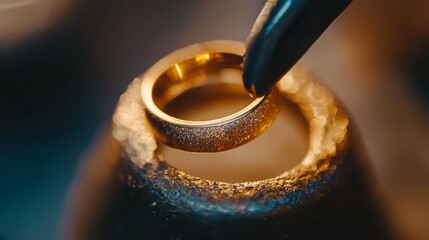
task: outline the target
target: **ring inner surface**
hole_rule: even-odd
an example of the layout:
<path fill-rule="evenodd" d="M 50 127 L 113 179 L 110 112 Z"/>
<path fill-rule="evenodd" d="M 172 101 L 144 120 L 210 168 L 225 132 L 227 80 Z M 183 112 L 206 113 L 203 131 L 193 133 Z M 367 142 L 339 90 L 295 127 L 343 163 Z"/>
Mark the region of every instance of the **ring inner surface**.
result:
<path fill-rule="evenodd" d="M 241 84 L 226 83 L 222 81 L 222 82 L 201 86 L 190 89 L 168 102 L 161 110 L 172 117 L 190 121 L 208 121 L 212 119 L 217 119 L 234 114 L 249 105 L 253 99 L 249 98 L 248 93 Z M 226 76 L 232 80 L 231 78 L 241 79 L 241 75 L 238 73 L 236 74 L 229 74 Z"/>
<path fill-rule="evenodd" d="M 246 93 L 242 83 L 241 72 L 242 57 L 234 54 L 226 53 L 202 53 L 194 58 L 175 64 L 164 72 L 157 80 L 153 86 L 152 95 L 153 101 L 158 108 L 169 115 L 173 112 L 169 104 L 172 100 L 177 98 L 184 93 L 196 89 L 207 93 L 214 96 L 215 92 L 222 92 L 229 93 L 233 92 L 240 93 Z M 194 102 L 186 102 L 186 104 L 195 105 L 201 99 L 197 98 Z M 249 104 L 255 99 L 249 98 Z M 223 116 L 216 116 L 219 118 Z"/>

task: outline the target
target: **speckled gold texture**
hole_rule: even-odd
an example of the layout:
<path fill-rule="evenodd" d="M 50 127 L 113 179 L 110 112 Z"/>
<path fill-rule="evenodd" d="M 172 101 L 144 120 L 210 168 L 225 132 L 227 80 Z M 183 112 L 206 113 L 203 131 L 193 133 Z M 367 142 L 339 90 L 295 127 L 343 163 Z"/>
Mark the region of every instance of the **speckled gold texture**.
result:
<path fill-rule="evenodd" d="M 167 56 L 159 61 L 144 74 L 139 77 L 142 82 L 142 97 L 148 119 L 158 140 L 171 147 L 193 152 L 217 152 L 232 149 L 248 142 L 260 135 L 271 126 L 279 111 L 278 93 L 276 89 L 266 96 L 254 99 L 248 106 L 234 114 L 218 119 L 203 121 L 190 121 L 176 118 L 166 114 L 156 102 L 164 105 L 178 95 L 194 87 L 218 83 L 223 81 L 230 84 L 233 79 L 224 79 L 220 77 L 206 77 L 210 75 L 221 74 L 224 69 L 234 70 L 241 74 L 244 50 L 241 43 L 226 41 L 212 41 L 183 48 Z M 235 83 L 242 85 L 242 79 Z"/>

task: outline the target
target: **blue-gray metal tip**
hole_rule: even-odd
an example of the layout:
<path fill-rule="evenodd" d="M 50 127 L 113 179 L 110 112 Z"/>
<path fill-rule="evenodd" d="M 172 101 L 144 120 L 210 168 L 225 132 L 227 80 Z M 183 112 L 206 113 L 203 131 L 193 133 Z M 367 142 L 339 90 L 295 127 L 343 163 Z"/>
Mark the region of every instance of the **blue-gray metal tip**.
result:
<path fill-rule="evenodd" d="M 352 0 L 269 0 L 266 4 L 258 17 L 246 43 L 247 49 L 244 62 L 243 74 L 244 84 L 247 90 L 252 94 L 256 96 L 261 96 L 267 93 L 271 88 L 286 72 L 290 70 L 293 66 L 345 8 L 349 5 Z"/>

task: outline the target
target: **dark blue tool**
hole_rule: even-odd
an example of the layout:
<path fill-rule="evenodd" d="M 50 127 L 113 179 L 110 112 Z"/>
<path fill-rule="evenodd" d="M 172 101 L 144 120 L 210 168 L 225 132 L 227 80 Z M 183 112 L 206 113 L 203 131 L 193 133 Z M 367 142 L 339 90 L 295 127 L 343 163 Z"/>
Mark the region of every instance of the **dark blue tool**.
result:
<path fill-rule="evenodd" d="M 268 1 L 257 20 L 247 43 L 247 50 L 245 58 L 243 73 L 244 84 L 247 90 L 255 96 L 261 96 L 268 92 L 271 88 L 302 56 L 326 29 L 351 2 L 352 0 L 268 0 Z"/>

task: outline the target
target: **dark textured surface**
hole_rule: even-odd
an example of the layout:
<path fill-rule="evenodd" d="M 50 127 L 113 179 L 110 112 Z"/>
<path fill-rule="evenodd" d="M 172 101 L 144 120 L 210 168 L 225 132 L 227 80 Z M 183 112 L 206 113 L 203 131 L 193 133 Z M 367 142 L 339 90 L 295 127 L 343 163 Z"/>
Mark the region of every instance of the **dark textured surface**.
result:
<path fill-rule="evenodd" d="M 112 200 L 103 215 L 92 225 L 94 232 L 89 233 L 89 239 L 286 239 L 388 239 L 383 219 L 375 205 L 371 189 L 364 177 L 364 172 L 353 147 L 349 146 L 346 151 L 322 164 L 313 172 L 300 173 L 298 177 L 286 182 L 279 179 L 268 185 L 264 182 L 254 187 L 246 187 L 245 183 L 208 185 L 204 180 L 189 179 L 186 175 L 177 175 L 177 171 L 163 162 L 158 165 L 148 164 L 142 170 L 127 159 L 122 159 L 119 169 L 119 178 L 114 185 L 116 190 L 111 192 L 112 197 L 104 198 Z"/>
<path fill-rule="evenodd" d="M 328 91 L 316 83 L 311 75 L 299 69 L 295 69 L 276 86 L 286 99 L 297 105 L 308 122 L 309 134 L 309 146 L 306 157 L 299 164 L 276 177 L 263 180 L 237 183 L 220 182 L 193 176 L 168 165 L 156 150 L 156 144 L 149 125 L 145 119 L 140 88 L 142 84 L 138 78 L 132 82 L 126 92 L 121 96 L 113 120 L 113 136 L 119 141 L 122 148 L 122 158 L 109 152 L 111 148 L 103 148 L 101 157 L 92 157 L 88 160 L 95 163 L 92 168 L 86 167 L 82 175 L 82 183 L 77 185 L 71 209 L 79 209 L 69 220 L 69 232 L 80 237 L 70 235 L 70 239 L 226 239 L 230 238 L 247 239 L 324 239 L 328 238 L 345 239 L 379 239 L 388 238 L 384 226 L 383 214 L 378 211 L 373 194 L 373 183 L 368 179 L 372 175 L 365 171 L 361 156 L 363 152 L 355 142 L 356 135 L 347 118 Z M 110 170 L 105 168 L 110 162 L 114 163 Z M 113 148 L 119 149 L 118 144 L 115 140 Z M 94 175 L 105 171 L 109 174 Z"/>
<path fill-rule="evenodd" d="M 309 133 L 309 147 L 306 155 L 299 164 L 276 177 L 263 180 L 237 183 L 220 182 L 193 176 L 168 165 L 156 151 L 156 144 L 149 125 L 145 119 L 140 90 L 141 79 L 135 79 L 121 97 L 113 119 L 113 135 L 120 143 L 123 148 L 123 157 L 114 160 L 118 165 L 107 182 L 113 181 L 113 188 L 107 191 L 107 196 L 94 194 L 80 197 L 88 207 L 105 199 L 111 199 L 106 207 L 98 211 L 100 215 L 90 214 L 94 219 L 87 224 L 97 228 L 86 228 L 82 238 L 93 239 L 137 239 L 145 237 L 156 239 L 223 239 L 228 238 L 251 239 L 302 239 L 315 238 L 360 239 L 373 238 L 380 239 L 387 238 L 381 214 L 377 210 L 372 194 L 371 182 L 366 180 L 370 175 L 363 168 L 360 156 L 362 152 L 354 142 L 356 136 L 349 124 L 349 120 L 328 91 L 316 83 L 311 75 L 297 68 L 283 79 L 277 87 L 285 98 L 298 106 L 308 123 Z M 79 223 L 82 217 L 74 217 L 74 222 Z M 76 205 L 74 209 L 83 209 Z M 79 228 L 74 231 L 83 231 Z"/>

